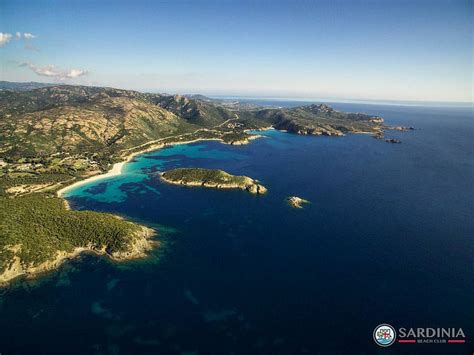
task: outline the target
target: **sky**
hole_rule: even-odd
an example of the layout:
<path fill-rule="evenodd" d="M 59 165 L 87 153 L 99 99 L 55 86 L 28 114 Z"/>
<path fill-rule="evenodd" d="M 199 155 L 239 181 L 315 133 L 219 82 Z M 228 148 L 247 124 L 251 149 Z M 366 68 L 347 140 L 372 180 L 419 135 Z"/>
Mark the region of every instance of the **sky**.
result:
<path fill-rule="evenodd" d="M 20 1 L 1 0 L 0 5 L 0 80 L 52 82 L 114 87 L 154 92 L 305 98 L 311 97 L 386 100 L 456 101 L 473 102 L 473 2 L 469 0 L 348 1 L 264 1 L 198 1 L 54 1 L 50 0 Z"/>

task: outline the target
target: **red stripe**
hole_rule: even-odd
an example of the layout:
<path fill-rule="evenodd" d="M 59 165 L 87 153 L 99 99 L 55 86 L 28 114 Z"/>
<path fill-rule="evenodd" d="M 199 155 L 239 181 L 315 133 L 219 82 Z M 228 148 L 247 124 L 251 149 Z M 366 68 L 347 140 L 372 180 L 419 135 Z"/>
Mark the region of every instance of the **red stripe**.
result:
<path fill-rule="evenodd" d="M 465 340 L 448 340 L 448 343 L 465 343 Z"/>
<path fill-rule="evenodd" d="M 416 343 L 416 340 L 398 340 L 399 343 Z"/>

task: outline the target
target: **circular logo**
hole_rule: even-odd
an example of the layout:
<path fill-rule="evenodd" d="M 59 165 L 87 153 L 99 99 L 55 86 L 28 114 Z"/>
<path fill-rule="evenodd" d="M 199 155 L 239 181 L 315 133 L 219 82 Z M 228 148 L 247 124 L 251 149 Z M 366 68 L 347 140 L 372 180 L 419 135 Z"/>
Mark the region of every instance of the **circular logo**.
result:
<path fill-rule="evenodd" d="M 373 333 L 373 338 L 376 343 L 380 346 L 385 347 L 387 347 L 391 345 L 395 342 L 396 336 L 396 332 L 394 328 L 390 325 L 388 324 L 379 324 L 375 329 Z"/>

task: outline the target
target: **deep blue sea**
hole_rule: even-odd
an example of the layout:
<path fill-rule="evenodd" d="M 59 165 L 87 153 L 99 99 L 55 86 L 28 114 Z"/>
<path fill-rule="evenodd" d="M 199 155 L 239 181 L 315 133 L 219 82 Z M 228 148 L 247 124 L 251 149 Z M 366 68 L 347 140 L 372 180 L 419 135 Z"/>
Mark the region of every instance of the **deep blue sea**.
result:
<path fill-rule="evenodd" d="M 0 295 L 0 351 L 1 355 L 18 354 L 390 354 L 408 353 L 472 354 L 474 338 L 474 271 L 473 267 L 474 197 L 474 126 L 472 108 L 406 106 L 334 103 L 336 109 L 382 115 L 388 124 L 412 126 L 417 130 L 406 132 L 388 132 L 386 136 L 400 139 L 403 144 L 389 144 L 366 135 L 348 135 L 344 137 L 307 137 L 272 130 L 261 133 L 266 136 L 244 146 L 232 146 L 214 142 L 200 142 L 172 147 L 141 155 L 125 166 L 123 175 L 90 184 L 69 192 L 67 197 L 74 209 L 112 212 L 157 228 L 162 246 L 144 260 L 119 264 L 88 254 L 35 281 L 18 281 Z M 217 168 L 258 179 L 268 188 L 268 195 L 256 196 L 243 191 L 219 190 L 168 185 L 151 177 L 150 173 L 176 167 L 196 167 Z M 379 323 L 388 323 L 396 327 L 462 327 L 467 337 L 467 344 L 397 344 L 381 349 L 372 339 L 372 331 Z M 292 194 L 312 201 L 301 210 L 290 208 L 284 199 Z M 273 102 L 277 106 L 290 106 L 301 102 Z"/>

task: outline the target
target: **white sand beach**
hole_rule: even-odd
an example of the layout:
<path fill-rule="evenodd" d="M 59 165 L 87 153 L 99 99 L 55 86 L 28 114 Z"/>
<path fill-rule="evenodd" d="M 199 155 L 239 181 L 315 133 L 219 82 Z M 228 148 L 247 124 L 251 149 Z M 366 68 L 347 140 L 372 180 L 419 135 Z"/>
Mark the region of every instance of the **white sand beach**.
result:
<path fill-rule="evenodd" d="M 163 143 L 160 142 L 160 140 L 146 143 L 140 146 L 147 146 L 147 147 L 126 156 L 125 160 L 121 162 L 114 164 L 111 170 L 106 173 L 98 175 L 92 176 L 86 179 L 78 181 L 59 190 L 57 192 L 58 197 L 63 197 L 64 193 L 70 190 L 89 183 L 111 177 L 118 176 L 122 174 L 122 170 L 124 165 L 129 162 L 136 156 L 144 153 L 161 149 L 165 147 L 168 147 L 176 145 L 181 145 L 193 143 L 201 141 L 219 141 L 223 142 L 221 138 L 199 138 L 186 141 L 178 141 Z M 261 135 L 252 135 L 247 138 L 247 143 L 252 140 L 265 137 Z M 272 127 L 264 129 L 273 129 Z M 136 149 L 137 147 L 131 148 Z"/>
<path fill-rule="evenodd" d="M 114 164 L 111 170 L 110 170 L 106 173 L 98 175 L 93 176 L 84 180 L 79 181 L 73 184 L 67 186 L 57 191 L 57 194 L 60 198 L 66 192 L 70 190 L 90 183 L 94 181 L 100 180 L 111 177 L 121 175 L 122 173 L 123 166 L 125 165 L 128 160 L 127 161 L 121 162 Z"/>

